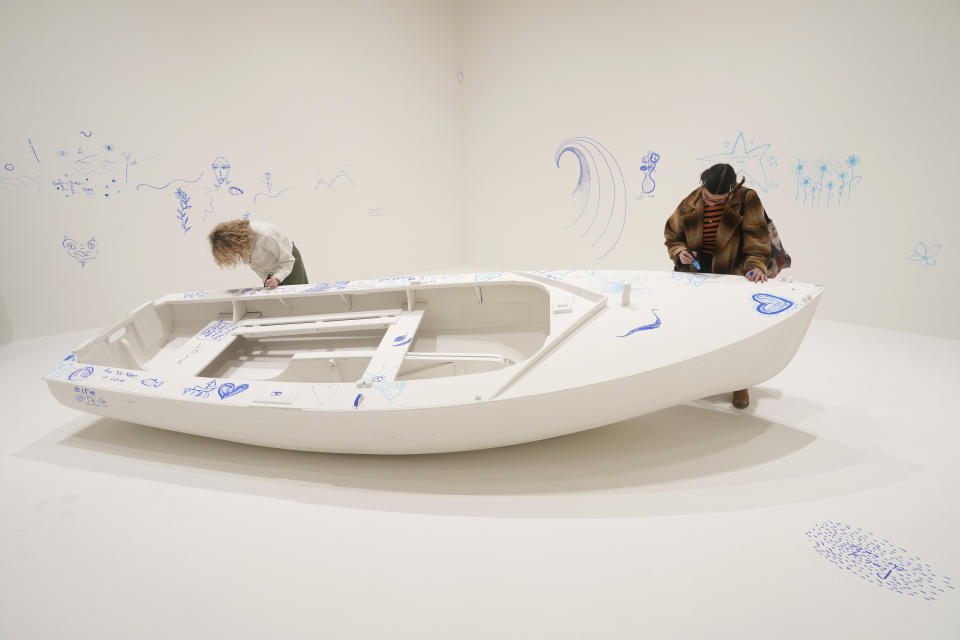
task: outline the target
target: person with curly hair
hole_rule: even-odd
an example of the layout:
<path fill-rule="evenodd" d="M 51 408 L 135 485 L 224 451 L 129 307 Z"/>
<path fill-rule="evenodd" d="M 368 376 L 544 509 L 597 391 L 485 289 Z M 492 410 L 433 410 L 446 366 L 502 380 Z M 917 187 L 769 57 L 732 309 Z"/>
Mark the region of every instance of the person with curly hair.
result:
<path fill-rule="evenodd" d="M 220 267 L 233 266 L 242 263 L 249 265 L 262 280 L 264 287 L 272 289 L 282 285 L 307 284 L 308 280 L 303 261 L 297 247 L 273 225 L 265 222 L 244 220 L 233 220 L 217 224 L 208 236 L 214 259 Z"/>

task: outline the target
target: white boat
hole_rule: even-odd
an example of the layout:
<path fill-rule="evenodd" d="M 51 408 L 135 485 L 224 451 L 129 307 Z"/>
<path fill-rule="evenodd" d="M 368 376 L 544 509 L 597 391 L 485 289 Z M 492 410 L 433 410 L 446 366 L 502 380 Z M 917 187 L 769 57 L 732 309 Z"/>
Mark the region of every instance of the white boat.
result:
<path fill-rule="evenodd" d="M 314 451 L 380 454 L 408 454 L 470 450 L 522 443 L 594 428 L 713 394 L 757 385 L 778 373 L 793 358 L 814 313 L 822 286 L 775 280 L 756 285 L 743 277 L 647 271 L 536 271 L 393 278 L 169 295 L 145 304 L 83 344 L 44 377 L 52 393 L 64 405 L 107 417 L 186 433 L 270 447 Z"/>

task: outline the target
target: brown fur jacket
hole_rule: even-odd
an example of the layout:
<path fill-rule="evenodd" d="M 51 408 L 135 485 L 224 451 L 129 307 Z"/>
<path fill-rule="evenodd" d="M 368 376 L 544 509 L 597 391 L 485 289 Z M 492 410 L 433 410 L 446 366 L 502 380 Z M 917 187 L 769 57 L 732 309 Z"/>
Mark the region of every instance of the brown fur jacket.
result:
<path fill-rule="evenodd" d="M 730 195 L 726 203 L 717 233 L 712 273 L 743 275 L 755 267 L 766 273 L 770 252 L 771 241 L 764 210 L 758 195 L 754 190 L 742 187 L 742 181 Z M 700 196 L 702 187 L 698 187 L 685 198 L 666 222 L 664 234 L 669 256 L 674 262 L 676 271 L 692 271 L 693 266 L 681 264 L 678 254 L 685 249 L 700 252 L 702 243 L 704 202 Z"/>

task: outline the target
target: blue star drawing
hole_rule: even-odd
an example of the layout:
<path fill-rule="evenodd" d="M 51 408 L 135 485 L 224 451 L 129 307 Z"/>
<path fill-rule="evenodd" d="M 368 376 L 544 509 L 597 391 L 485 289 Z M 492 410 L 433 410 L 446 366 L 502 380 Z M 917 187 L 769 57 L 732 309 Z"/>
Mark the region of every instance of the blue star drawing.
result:
<path fill-rule="evenodd" d="M 743 174 L 748 180 L 748 185 L 755 186 L 766 193 L 768 189 L 768 184 L 765 170 L 764 155 L 769 151 L 771 144 L 769 143 L 748 148 L 742 132 L 740 132 L 729 151 L 697 158 L 698 161 L 704 161 L 713 164 L 723 162 L 731 164 L 739 174 Z"/>

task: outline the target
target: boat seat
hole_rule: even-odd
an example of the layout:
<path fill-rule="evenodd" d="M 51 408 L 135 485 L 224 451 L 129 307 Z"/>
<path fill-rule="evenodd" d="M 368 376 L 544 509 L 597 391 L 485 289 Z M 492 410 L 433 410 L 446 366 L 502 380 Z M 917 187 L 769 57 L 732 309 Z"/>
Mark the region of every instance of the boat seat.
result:
<path fill-rule="evenodd" d="M 393 381 L 400 369 L 402 362 L 412 343 L 423 316 L 425 304 L 418 304 L 414 309 L 402 312 L 387 330 L 363 374 L 362 379 L 365 383 L 377 383 Z"/>
<path fill-rule="evenodd" d="M 281 325 L 303 323 L 310 323 L 330 321 L 357 320 L 381 317 L 394 317 L 400 315 L 403 309 L 374 310 L 299 316 L 245 318 L 236 323 L 242 327 L 258 327 L 270 325 Z"/>
<path fill-rule="evenodd" d="M 174 352 L 155 359 L 146 366 L 167 373 L 173 373 L 196 376 L 232 345 L 237 337 L 234 323 L 222 320 L 216 320 L 207 324 L 196 334 L 188 340 Z"/>
<path fill-rule="evenodd" d="M 370 330 L 386 328 L 395 322 L 402 312 L 400 309 L 391 309 L 305 316 L 296 316 L 264 318 L 254 318 L 241 320 L 235 334 L 250 339 L 274 337 Z"/>
<path fill-rule="evenodd" d="M 365 319 L 293 323 L 289 324 L 279 324 L 264 326 L 244 327 L 238 328 L 235 335 L 250 339 L 287 336 L 369 330 L 386 328 L 396 322 L 396 317 L 379 317 Z"/>

